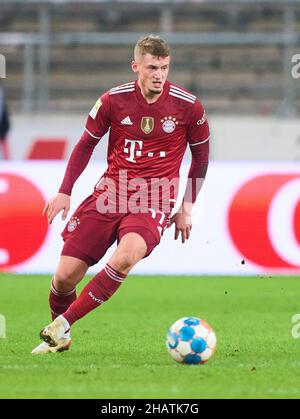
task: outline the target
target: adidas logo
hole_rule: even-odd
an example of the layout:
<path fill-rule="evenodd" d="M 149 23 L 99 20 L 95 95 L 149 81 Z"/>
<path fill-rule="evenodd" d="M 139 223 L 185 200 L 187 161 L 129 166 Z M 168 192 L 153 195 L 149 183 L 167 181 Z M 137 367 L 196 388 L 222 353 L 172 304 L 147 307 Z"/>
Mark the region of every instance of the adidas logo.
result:
<path fill-rule="evenodd" d="M 126 125 L 131 125 L 133 124 L 129 116 L 128 116 L 122 120 L 121 123 L 121 124 Z"/>

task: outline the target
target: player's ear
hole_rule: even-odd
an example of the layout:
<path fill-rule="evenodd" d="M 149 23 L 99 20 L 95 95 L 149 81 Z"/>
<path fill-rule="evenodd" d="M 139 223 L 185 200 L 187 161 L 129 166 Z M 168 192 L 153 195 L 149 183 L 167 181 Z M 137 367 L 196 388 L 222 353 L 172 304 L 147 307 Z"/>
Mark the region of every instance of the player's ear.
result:
<path fill-rule="evenodd" d="M 133 60 L 131 63 L 131 67 L 133 72 L 136 73 L 138 72 L 138 66 L 137 62 Z"/>

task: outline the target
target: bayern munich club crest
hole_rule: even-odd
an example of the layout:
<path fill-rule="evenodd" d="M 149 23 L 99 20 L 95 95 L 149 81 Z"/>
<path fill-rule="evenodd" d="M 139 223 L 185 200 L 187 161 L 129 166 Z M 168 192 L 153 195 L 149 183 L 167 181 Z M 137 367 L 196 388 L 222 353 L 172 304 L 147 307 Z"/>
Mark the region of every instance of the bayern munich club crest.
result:
<path fill-rule="evenodd" d="M 73 232 L 80 223 L 79 219 L 76 217 L 72 217 L 68 224 L 67 228 L 68 232 Z"/>
<path fill-rule="evenodd" d="M 178 123 L 176 120 L 176 118 L 172 118 L 170 115 L 169 117 L 165 117 L 165 118 L 161 120 L 162 124 L 162 128 L 164 132 L 168 133 L 172 133 L 175 129 L 178 124 Z"/>

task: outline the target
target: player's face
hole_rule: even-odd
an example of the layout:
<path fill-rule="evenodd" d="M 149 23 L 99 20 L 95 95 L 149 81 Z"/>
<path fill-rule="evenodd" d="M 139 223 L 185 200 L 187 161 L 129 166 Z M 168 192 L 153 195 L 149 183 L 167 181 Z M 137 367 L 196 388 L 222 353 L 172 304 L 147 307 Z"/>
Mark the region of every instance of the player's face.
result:
<path fill-rule="evenodd" d="M 157 57 L 150 54 L 146 54 L 141 57 L 137 60 L 132 62 L 132 70 L 138 74 L 138 81 L 143 93 L 147 96 L 154 96 L 162 94 L 164 84 L 167 78 L 169 70 L 170 57 Z"/>

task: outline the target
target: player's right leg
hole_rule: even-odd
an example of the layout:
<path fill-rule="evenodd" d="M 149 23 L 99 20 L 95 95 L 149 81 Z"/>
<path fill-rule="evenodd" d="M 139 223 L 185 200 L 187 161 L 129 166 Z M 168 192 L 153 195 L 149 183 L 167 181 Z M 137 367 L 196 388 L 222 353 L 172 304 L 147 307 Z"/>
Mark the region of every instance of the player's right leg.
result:
<path fill-rule="evenodd" d="M 54 276 L 52 280 L 50 292 L 49 301 L 52 319 L 53 320 L 65 312 L 72 303 L 72 302 L 76 300 L 76 286 L 83 278 L 89 266 L 83 261 L 77 258 L 68 256 L 61 256 L 59 263 Z M 71 342 L 71 338 L 70 331 L 65 332 L 57 345 L 51 345 L 47 336 L 42 336 L 42 333 L 47 327 L 41 331 L 41 338 L 46 340 L 32 350 L 32 354 L 41 354 L 53 352 L 60 352 L 69 349 Z M 52 333 L 51 329 L 46 332 Z"/>
<path fill-rule="evenodd" d="M 65 311 L 76 299 L 76 285 L 82 280 L 86 273 L 88 266 L 86 262 L 77 257 L 62 255 L 52 280 L 49 298 L 49 302 L 52 319 L 53 320 Z"/>
<path fill-rule="evenodd" d="M 53 322 L 49 325 L 43 328 L 40 334 L 41 338 L 46 342 L 48 346 L 47 350 L 52 352 L 60 349 L 69 342 L 61 340 L 69 327 L 64 318 L 61 314 L 67 311 L 70 305 L 74 303 L 76 299 L 75 289 L 76 285 L 83 277 L 88 267 L 98 262 L 103 256 L 111 245 L 116 240 L 117 228 L 121 216 L 117 216 L 114 214 L 102 214 L 98 212 L 96 205 L 96 197 L 90 196 L 83 201 L 77 209 L 66 226 L 62 234 L 65 242 L 62 252 L 62 256 L 52 283 L 52 289 L 50 295 L 50 303 Z"/>
<path fill-rule="evenodd" d="M 63 315 L 57 318 L 48 326 L 42 332 L 41 338 L 46 339 L 50 346 L 59 345 L 60 340 L 65 331 L 69 329 L 71 325 L 93 310 L 101 305 L 109 299 L 119 288 L 124 281 L 132 267 L 147 254 L 147 244 L 141 236 L 133 232 L 127 232 L 121 239 L 116 250 L 103 270 L 100 271 L 83 289 L 79 297 L 69 308 Z"/>

